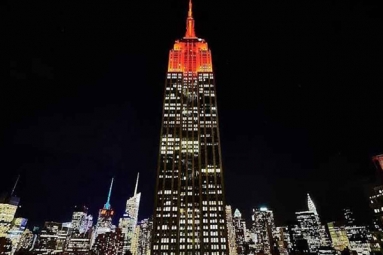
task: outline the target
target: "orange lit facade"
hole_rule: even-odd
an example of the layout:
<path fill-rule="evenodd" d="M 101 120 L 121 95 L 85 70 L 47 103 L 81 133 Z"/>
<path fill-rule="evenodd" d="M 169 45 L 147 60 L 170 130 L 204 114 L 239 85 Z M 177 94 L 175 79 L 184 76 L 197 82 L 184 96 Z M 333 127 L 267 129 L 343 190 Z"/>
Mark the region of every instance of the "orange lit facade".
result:
<path fill-rule="evenodd" d="M 164 102 L 157 175 L 155 207 L 153 216 L 152 255 L 229 255 L 224 194 L 223 171 L 222 167 L 215 82 L 212 63 L 212 57 L 206 41 L 196 36 L 194 27 L 195 23 L 192 14 L 192 3 L 189 1 L 189 11 L 186 23 L 186 35 L 181 39 L 176 41 L 169 54 L 168 70 L 165 88 Z"/>

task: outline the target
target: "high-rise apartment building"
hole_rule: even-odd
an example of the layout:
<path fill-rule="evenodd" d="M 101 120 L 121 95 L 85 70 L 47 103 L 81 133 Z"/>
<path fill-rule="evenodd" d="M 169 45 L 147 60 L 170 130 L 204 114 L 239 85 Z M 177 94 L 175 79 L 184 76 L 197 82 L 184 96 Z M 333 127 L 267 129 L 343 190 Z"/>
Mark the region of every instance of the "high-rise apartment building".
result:
<path fill-rule="evenodd" d="M 228 254 L 227 227 L 225 213 L 224 186 L 219 133 L 216 91 L 211 52 L 206 41 L 196 36 L 192 11 L 192 4 L 190 0 L 185 36 L 181 39 L 176 41 L 169 55 L 168 70 L 166 78 L 163 113 L 158 164 L 154 214 L 154 223 L 152 249 L 154 255 L 166 254 L 171 255 L 187 255 Z"/>
<path fill-rule="evenodd" d="M 141 193 L 137 193 L 139 174 L 137 176 L 136 184 L 134 192 L 134 194 L 131 198 L 127 200 L 125 212 L 120 220 L 119 224 L 119 228 L 121 228 L 124 235 L 124 255 L 127 250 L 128 250 L 133 253 L 131 245 L 132 245 L 132 241 L 135 231 L 137 225 L 138 217 L 139 205 L 140 203 Z"/>

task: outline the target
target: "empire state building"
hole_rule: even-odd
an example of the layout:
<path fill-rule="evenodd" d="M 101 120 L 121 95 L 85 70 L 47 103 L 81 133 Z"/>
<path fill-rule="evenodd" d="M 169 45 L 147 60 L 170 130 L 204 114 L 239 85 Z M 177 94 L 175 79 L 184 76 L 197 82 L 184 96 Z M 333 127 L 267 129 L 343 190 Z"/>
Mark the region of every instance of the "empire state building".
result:
<path fill-rule="evenodd" d="M 192 4 L 190 0 L 185 35 L 182 39 L 175 41 L 174 47 L 170 50 L 167 77 L 165 87 L 163 113 L 158 164 L 154 214 L 153 218 L 152 255 L 229 255 L 228 247 L 224 192 L 223 173 L 221 155 L 216 92 L 211 53 L 205 40 L 197 37 L 195 33 L 192 11 Z"/>

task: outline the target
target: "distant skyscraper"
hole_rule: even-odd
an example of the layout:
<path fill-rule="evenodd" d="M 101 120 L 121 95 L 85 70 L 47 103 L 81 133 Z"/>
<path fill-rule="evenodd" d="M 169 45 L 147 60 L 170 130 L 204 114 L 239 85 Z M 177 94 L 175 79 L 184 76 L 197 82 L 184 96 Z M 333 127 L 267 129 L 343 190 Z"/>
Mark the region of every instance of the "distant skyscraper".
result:
<path fill-rule="evenodd" d="M 236 234 L 234 226 L 232 209 L 230 205 L 227 205 L 226 208 L 226 217 L 228 233 L 229 252 L 229 255 L 237 255 L 236 236 Z"/>
<path fill-rule="evenodd" d="M 312 211 L 304 211 L 300 212 L 296 212 L 296 216 L 299 223 L 300 231 L 303 238 L 303 239 L 307 240 L 308 246 L 310 250 L 310 252 L 317 252 L 319 248 L 321 245 L 321 225 L 319 221 L 318 223 L 318 218 L 316 213 Z"/>
<path fill-rule="evenodd" d="M 274 220 L 273 211 L 272 211 L 265 207 L 261 207 L 260 209 L 253 209 L 252 221 L 253 221 L 252 231 L 256 237 L 255 243 L 256 247 L 256 252 L 262 251 L 266 254 L 271 254 L 273 247 L 273 241 L 274 239 L 273 235 L 276 231 Z"/>
<path fill-rule="evenodd" d="M 17 186 L 19 179 L 19 175 L 14 186 L 10 195 L 8 194 L 4 194 L 0 196 L 0 237 L 6 237 L 8 231 L 10 230 L 19 204 L 20 198 L 14 195 L 15 190 Z"/>
<path fill-rule="evenodd" d="M 280 254 L 286 254 L 286 255 L 290 252 L 288 252 L 292 247 L 292 245 L 289 230 L 287 226 L 284 226 L 280 227 L 276 227 L 276 235 L 274 238 L 276 242 Z"/>
<path fill-rule="evenodd" d="M 93 217 L 90 215 L 88 215 L 88 208 L 84 206 L 85 207 L 79 208 L 76 207 L 76 209 L 73 213 L 72 218 L 71 227 L 74 233 L 75 232 L 81 234 L 88 232 L 91 228 L 93 224 Z"/>
<path fill-rule="evenodd" d="M 139 255 L 151 255 L 151 249 L 150 251 L 153 229 L 153 223 L 152 219 L 146 219 L 141 221 L 137 227 L 138 237 L 137 247 L 136 254 Z"/>
<path fill-rule="evenodd" d="M 246 231 L 247 233 L 246 227 L 246 223 L 244 219 L 243 220 L 242 215 L 238 209 L 236 209 L 234 213 L 233 221 L 235 233 L 236 242 L 237 252 L 238 255 L 244 254 L 245 250 L 244 251 L 244 247 L 246 240 Z"/>
<path fill-rule="evenodd" d="M 138 214 L 141 195 L 141 193 L 137 193 L 138 184 L 139 178 L 139 173 L 137 176 L 136 184 L 133 197 L 127 200 L 125 212 L 119 223 L 119 228 L 121 228 L 124 235 L 124 253 L 128 250 L 132 251 L 131 249 L 131 245 L 134 234 L 138 219 Z"/>
<path fill-rule="evenodd" d="M 123 255 L 123 250 L 124 236 L 121 230 L 122 229 L 117 228 L 115 232 L 106 232 L 98 235 L 92 248 L 93 253 L 97 255 L 97 254 L 102 255 Z"/>
<path fill-rule="evenodd" d="M 169 55 L 168 69 L 165 87 L 164 103 L 158 164 L 154 217 L 153 255 L 167 254 L 171 255 L 180 254 L 228 254 L 227 225 L 226 226 L 223 174 L 221 155 L 215 82 L 211 52 L 206 41 L 196 36 L 192 11 L 192 4 L 190 0 L 185 36 L 181 39 L 176 41 Z"/>
<path fill-rule="evenodd" d="M 102 209 L 99 210 L 99 214 L 94 235 L 92 239 L 92 244 L 96 237 L 100 234 L 112 231 L 113 226 L 112 223 L 112 218 L 114 214 L 114 210 L 111 208 L 110 201 L 113 185 L 114 178 L 112 178 L 112 179 L 107 199 L 107 201 Z"/>

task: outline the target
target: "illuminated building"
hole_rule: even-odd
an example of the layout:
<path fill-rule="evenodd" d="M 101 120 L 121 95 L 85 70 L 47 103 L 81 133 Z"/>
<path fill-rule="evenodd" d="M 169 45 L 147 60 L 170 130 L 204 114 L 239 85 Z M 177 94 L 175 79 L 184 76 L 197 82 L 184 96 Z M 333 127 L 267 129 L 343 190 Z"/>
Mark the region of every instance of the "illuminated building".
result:
<path fill-rule="evenodd" d="M 134 231 L 133 238 L 132 237 L 130 252 L 131 250 L 132 255 L 137 255 L 138 251 L 138 246 L 140 230 L 139 226 L 136 226 Z"/>
<path fill-rule="evenodd" d="M 233 221 L 235 233 L 236 244 L 237 250 L 237 254 L 244 254 L 244 247 L 246 240 L 246 236 L 247 232 L 246 227 L 246 223 L 238 209 L 236 209 L 234 213 Z"/>
<path fill-rule="evenodd" d="M 88 254 L 91 248 L 91 238 L 90 233 L 72 233 L 68 239 L 65 248 L 64 254 L 71 254 L 75 255 L 80 254 Z"/>
<path fill-rule="evenodd" d="M 87 233 L 91 228 L 93 224 L 93 217 L 90 215 L 88 215 L 88 208 L 84 206 L 79 210 L 74 211 L 72 216 L 71 227 L 73 232 L 80 233 L 80 234 Z"/>
<path fill-rule="evenodd" d="M 20 200 L 20 198 L 14 195 L 15 190 L 17 186 L 19 179 L 19 175 L 14 186 L 10 195 L 4 194 L 0 197 L 0 237 L 6 237 L 7 233 L 10 229 L 16 213 Z"/>
<path fill-rule="evenodd" d="M 273 212 L 265 207 L 260 207 L 262 208 L 253 209 L 252 222 L 253 222 L 252 231 L 255 235 L 255 242 L 256 252 L 261 252 L 262 250 L 265 254 L 269 254 L 272 252 L 274 241 L 273 243 L 274 238 L 273 235 L 276 231 L 274 220 Z"/>
<path fill-rule="evenodd" d="M 276 227 L 276 233 L 274 236 L 274 240 L 276 244 L 280 254 L 288 254 L 289 251 L 292 247 L 292 245 L 289 231 L 287 226 L 283 226 L 281 227 Z"/>
<path fill-rule="evenodd" d="M 42 229 L 36 240 L 33 248 L 33 252 L 37 254 L 51 254 L 57 252 L 57 249 L 56 251 L 58 237 L 57 232 L 55 233 L 45 228 L 43 229 Z"/>
<path fill-rule="evenodd" d="M 317 217 L 317 221 L 319 225 L 319 232 L 321 243 L 320 245 L 323 246 L 330 246 L 331 244 L 330 239 L 326 231 L 326 226 L 322 225 L 315 205 L 309 194 L 307 192 L 307 199 L 308 211 L 310 211 L 314 213 L 315 217 Z"/>
<path fill-rule="evenodd" d="M 32 247 L 34 236 L 32 232 L 28 229 L 25 229 L 25 230 L 21 236 L 17 250 L 21 249 L 26 250 L 30 250 Z"/>
<path fill-rule="evenodd" d="M 125 212 L 119 223 L 119 228 L 121 228 L 124 235 L 125 240 L 124 243 L 124 253 L 128 250 L 129 250 L 133 253 L 132 249 L 131 248 L 132 241 L 134 234 L 135 229 L 137 224 L 139 207 L 141 195 L 141 193 L 137 193 L 138 182 L 139 178 L 139 173 L 137 176 L 136 184 L 133 197 L 127 200 Z"/>
<path fill-rule="evenodd" d="M 113 229 L 112 218 L 114 214 L 114 212 L 110 204 L 110 200 L 113 184 L 114 178 L 112 178 L 112 179 L 107 199 L 107 201 L 104 206 L 103 209 L 99 210 L 99 218 L 98 216 L 95 232 L 93 237 L 92 238 L 92 244 L 99 234 L 101 234 L 112 231 Z"/>
<path fill-rule="evenodd" d="M 371 250 L 371 246 L 374 246 L 371 242 L 372 238 L 371 234 L 369 230 L 366 226 L 359 226 L 355 224 L 355 219 L 353 215 L 353 213 L 350 209 L 346 209 L 342 212 L 344 212 L 344 219 L 346 223 L 345 228 L 344 226 L 349 242 L 349 246 L 350 250 L 355 251 L 359 254 L 370 254 Z"/>
<path fill-rule="evenodd" d="M 194 28 L 194 20 L 192 14 L 192 4 L 190 0 L 185 37 L 176 41 L 172 50 L 170 50 L 164 97 L 164 103 L 158 164 L 154 214 L 153 242 L 152 247 L 153 255 L 166 254 L 172 255 L 179 254 L 228 254 L 227 228 L 225 214 L 224 188 L 218 120 L 216 92 L 211 53 L 205 40 L 197 37 Z"/>
<path fill-rule="evenodd" d="M 150 255 L 151 253 L 150 246 L 151 248 L 151 241 L 153 230 L 153 221 L 150 219 L 146 219 L 141 221 L 137 227 L 138 240 L 137 245 L 136 254 L 139 255 Z"/>
<path fill-rule="evenodd" d="M 122 229 L 117 228 L 114 232 L 108 232 L 102 233 L 98 235 L 92 248 L 93 253 L 97 255 L 122 255 L 123 253 L 124 239 L 124 235 L 121 230 Z"/>
<path fill-rule="evenodd" d="M 237 255 L 236 239 L 236 235 L 234 226 L 232 209 L 230 205 L 227 205 L 226 208 L 226 218 L 228 234 L 229 251 L 229 255 Z"/>
<path fill-rule="evenodd" d="M 15 218 L 12 223 L 11 229 L 8 231 L 7 236 L 11 241 L 12 243 L 12 250 L 11 254 L 15 254 L 14 253 L 17 249 L 19 247 L 19 243 L 21 239 L 22 235 L 26 228 L 27 220 L 28 219 L 22 218 Z"/>
<path fill-rule="evenodd" d="M 318 218 L 316 214 L 312 211 L 303 211 L 301 212 L 296 212 L 297 221 L 299 222 L 299 226 L 302 238 L 306 240 L 307 240 L 308 245 L 310 252 L 317 252 L 319 248 L 321 245 L 321 233 L 320 235 L 321 227 L 320 222 L 318 222 Z"/>
<path fill-rule="evenodd" d="M 375 166 L 376 166 L 378 178 L 377 183 L 379 183 L 379 185 L 373 188 L 372 192 L 369 197 L 370 201 L 370 207 L 373 211 L 374 219 L 374 225 L 375 229 L 379 231 L 383 231 L 383 153 L 382 155 L 378 155 L 373 157 L 372 160 Z"/>
<path fill-rule="evenodd" d="M 8 238 L 4 237 L 0 237 L 0 255 L 10 255 L 12 250 L 12 241 Z"/>
<path fill-rule="evenodd" d="M 350 245 L 346 230 L 344 226 L 336 226 L 334 222 L 331 222 L 327 223 L 328 228 L 331 239 L 332 245 L 336 251 L 342 251 L 347 247 L 351 248 L 350 247 Z"/>

